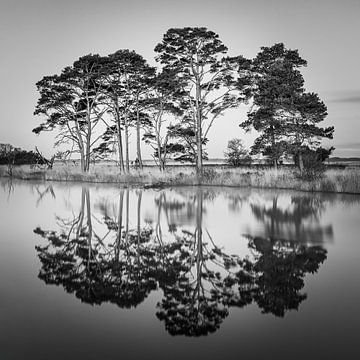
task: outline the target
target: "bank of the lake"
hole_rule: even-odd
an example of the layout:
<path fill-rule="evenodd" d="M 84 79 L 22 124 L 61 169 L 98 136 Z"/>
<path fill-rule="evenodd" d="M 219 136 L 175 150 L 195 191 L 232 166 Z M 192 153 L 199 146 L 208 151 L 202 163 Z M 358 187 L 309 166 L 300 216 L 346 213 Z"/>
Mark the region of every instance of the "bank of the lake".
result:
<path fill-rule="evenodd" d="M 241 187 L 245 187 L 298 190 L 303 191 L 360 194 L 360 169 L 356 168 L 350 169 L 328 169 L 321 178 L 310 181 L 303 180 L 298 177 L 295 170 L 291 168 L 281 168 L 277 170 L 266 168 L 256 168 L 252 167 L 242 168 L 219 168 L 205 168 L 202 185 Z M 12 172 L 12 178 L 24 180 L 33 180 L 79 182 L 104 183 L 114 183 L 150 187 L 155 187 L 199 185 L 194 168 L 185 167 L 170 168 L 162 172 L 153 166 L 140 170 L 132 169 L 129 174 L 120 174 L 115 166 L 109 165 L 96 165 L 87 173 L 82 173 L 78 168 L 67 166 L 58 166 L 50 170 L 32 169 L 28 166 L 15 167 Z M 9 177 L 6 166 L 1 166 L 0 171 L 0 176 Z"/>

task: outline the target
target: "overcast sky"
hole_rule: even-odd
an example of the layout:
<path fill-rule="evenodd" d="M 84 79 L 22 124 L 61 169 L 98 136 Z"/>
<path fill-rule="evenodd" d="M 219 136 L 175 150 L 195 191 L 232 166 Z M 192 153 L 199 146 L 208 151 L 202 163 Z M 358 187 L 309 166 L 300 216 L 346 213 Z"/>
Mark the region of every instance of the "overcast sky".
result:
<path fill-rule="evenodd" d="M 142 0 L 0 0 L 0 98 L 1 104 L 0 127 L 0 143 L 8 143 L 30 150 L 36 145 L 46 154 L 53 153 L 53 137 L 47 133 L 36 136 L 31 131 L 42 119 L 33 115 L 38 96 L 35 85 L 43 76 L 59 73 L 66 66 L 70 65 L 81 56 L 91 53 L 106 55 L 120 49 L 133 49 L 153 64 L 155 45 L 160 42 L 164 33 L 171 27 L 204 26 L 219 34 L 220 38 L 229 49 L 229 55 L 243 55 L 252 59 L 263 46 L 269 46 L 282 41 L 287 48 L 298 49 L 301 56 L 308 61 L 308 66 L 303 72 L 307 91 L 317 92 L 328 107 L 329 114 L 324 125 L 335 125 L 335 135 L 332 143 L 337 149 L 334 155 L 347 156 L 360 155 L 360 0 Z M 236 137 L 242 138 L 247 146 L 251 145 L 254 135 L 245 134 L 237 125 L 246 118 L 247 107 L 227 112 L 224 117 L 219 118 L 210 132 L 208 150 L 210 157 L 221 157 L 229 139 Z"/>

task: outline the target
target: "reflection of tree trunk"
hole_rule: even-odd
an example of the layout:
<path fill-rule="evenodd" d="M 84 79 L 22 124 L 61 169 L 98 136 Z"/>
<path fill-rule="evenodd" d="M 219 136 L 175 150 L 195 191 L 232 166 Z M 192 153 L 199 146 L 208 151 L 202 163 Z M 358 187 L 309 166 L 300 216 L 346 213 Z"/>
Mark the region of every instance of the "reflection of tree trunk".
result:
<path fill-rule="evenodd" d="M 273 216 L 271 216 L 271 235 L 274 236 L 275 236 L 275 231 L 277 230 L 276 215 L 275 215 L 277 211 L 277 197 L 274 197 L 273 202 L 273 206 L 272 210 L 273 212 Z"/>
<path fill-rule="evenodd" d="M 137 233 L 138 245 L 140 242 L 140 238 L 141 228 L 140 230 L 141 224 L 141 206 L 142 194 L 142 190 L 139 190 L 138 196 L 137 209 Z"/>
<path fill-rule="evenodd" d="M 158 205 L 157 219 L 156 228 L 156 235 L 158 240 L 162 245 L 162 237 L 161 220 L 162 202 L 162 195 L 161 193 L 160 198 Z"/>
<path fill-rule="evenodd" d="M 202 240 L 202 221 L 203 203 L 203 194 L 201 190 L 199 189 L 197 193 L 197 204 L 196 223 L 196 232 L 200 240 L 201 238 Z"/>
<path fill-rule="evenodd" d="M 90 193 L 88 188 L 83 187 L 81 195 L 81 203 L 79 213 L 79 215 L 76 220 L 74 220 L 73 224 L 70 229 L 68 236 L 68 239 L 75 228 L 76 230 L 76 237 L 77 239 L 82 236 L 86 236 L 88 241 L 88 266 L 90 261 L 91 255 L 91 243 L 93 230 L 92 227 L 91 208 Z M 87 220 L 84 226 L 84 219 Z"/>
<path fill-rule="evenodd" d="M 300 237 L 301 231 L 301 226 L 302 220 L 301 211 L 301 207 L 298 205 L 297 205 L 293 213 L 294 222 L 295 230 L 295 240 L 297 241 L 301 241 L 301 235 Z"/>
<path fill-rule="evenodd" d="M 87 215 L 87 226 L 88 246 L 88 266 L 91 258 L 91 250 L 92 230 L 92 226 L 91 211 L 90 196 L 89 189 L 86 189 L 85 192 L 86 205 Z"/>
<path fill-rule="evenodd" d="M 128 239 L 129 225 L 129 190 L 127 187 L 126 192 L 126 217 L 125 222 L 126 220 L 125 227 L 125 238 L 126 244 L 128 243 Z"/>
<path fill-rule="evenodd" d="M 120 246 L 122 234 L 122 223 L 123 209 L 123 205 L 124 189 L 121 189 L 120 192 L 119 204 L 118 217 L 118 221 L 117 238 L 117 242 L 115 250 L 115 257 L 116 261 L 119 261 L 120 251 Z"/>
<path fill-rule="evenodd" d="M 76 232 L 76 238 L 79 238 L 81 232 L 83 227 L 84 211 L 85 205 L 86 191 L 88 191 L 88 189 L 85 189 L 83 186 L 82 190 L 81 199 L 81 204 L 79 212 L 78 221 Z"/>
<path fill-rule="evenodd" d="M 201 299 L 201 287 L 202 273 L 203 255 L 202 232 L 202 224 L 203 202 L 203 194 L 200 188 L 197 192 L 197 198 L 196 221 L 196 229 L 195 233 L 196 249 L 196 287 L 194 293 L 194 300 L 195 302 L 195 295 L 197 299 Z M 198 304 L 199 307 L 199 301 Z"/>

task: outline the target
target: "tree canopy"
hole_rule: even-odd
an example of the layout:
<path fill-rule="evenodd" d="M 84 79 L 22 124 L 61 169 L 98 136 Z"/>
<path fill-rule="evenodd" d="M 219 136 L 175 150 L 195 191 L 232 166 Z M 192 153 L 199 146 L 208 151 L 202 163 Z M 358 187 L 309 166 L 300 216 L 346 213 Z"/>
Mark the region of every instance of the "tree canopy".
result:
<path fill-rule="evenodd" d="M 308 149 L 319 147 L 319 138 L 333 138 L 334 127 L 321 128 L 317 124 L 323 121 L 327 114 L 327 108 L 316 93 L 305 93 L 304 80 L 299 68 L 307 65 L 306 61 L 300 57 L 297 50 L 289 50 L 285 48 L 284 44 L 280 43 L 269 47 L 262 47 L 261 50 L 253 61 L 251 66 L 253 79 L 253 105 L 248 114 L 248 119 L 239 125 L 246 130 L 254 129 L 261 133 L 252 146 L 252 154 L 260 153 L 267 156 L 273 161 L 275 166 L 283 155 L 297 155 L 301 157 L 302 152 Z M 300 160 L 300 169 L 303 164 Z"/>

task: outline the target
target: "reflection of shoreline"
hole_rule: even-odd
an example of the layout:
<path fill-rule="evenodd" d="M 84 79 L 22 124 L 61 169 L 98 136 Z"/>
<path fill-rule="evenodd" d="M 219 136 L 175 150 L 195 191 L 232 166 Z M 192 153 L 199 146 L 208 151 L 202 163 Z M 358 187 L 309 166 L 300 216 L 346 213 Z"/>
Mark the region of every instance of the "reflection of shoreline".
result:
<path fill-rule="evenodd" d="M 333 229 L 331 224 L 325 226 L 320 224 L 321 215 L 325 210 L 326 204 L 321 198 L 300 196 L 292 196 L 289 203 L 282 207 L 278 202 L 278 198 L 276 195 L 269 206 L 253 203 L 250 204 L 251 210 L 257 221 L 262 225 L 262 229 L 256 231 L 254 235 L 269 238 L 275 238 L 286 239 L 304 243 L 321 243 L 328 242 L 333 240 Z"/>
<path fill-rule="evenodd" d="M 282 316 L 289 310 L 297 309 L 306 296 L 300 292 L 304 285 L 304 278 L 307 273 L 315 273 L 326 258 L 326 250 L 318 246 L 308 246 L 304 243 L 248 237 L 248 245 L 253 255 L 250 259 L 242 254 L 228 255 L 203 225 L 203 218 L 208 203 L 214 200 L 214 194 L 199 187 L 182 195 L 182 201 L 168 200 L 165 190 L 154 193 L 155 221 L 142 223 L 141 214 L 143 190 L 120 189 L 118 198 L 97 203 L 94 209 L 91 205 L 91 190 L 87 187 L 81 190 L 80 210 L 68 219 L 57 218 L 58 230 L 44 230 L 39 227 L 33 231 L 47 240 L 45 245 L 35 247 L 42 265 L 38 277 L 47 284 L 62 286 L 68 293 L 72 293 L 83 302 L 91 304 L 113 303 L 122 308 L 136 307 L 154 290 L 162 289 L 163 296 L 155 309 L 158 319 L 163 321 L 168 332 L 173 335 L 199 336 L 208 334 L 218 330 L 222 322 L 228 315 L 230 307 L 244 307 L 252 302 L 256 303 L 262 312 Z M 130 226 L 130 207 L 135 210 L 135 226 Z M 135 197 L 137 201 L 130 201 L 130 194 Z M 163 227 L 165 217 L 167 229 Z M 186 227 L 182 224 L 186 217 Z"/>

